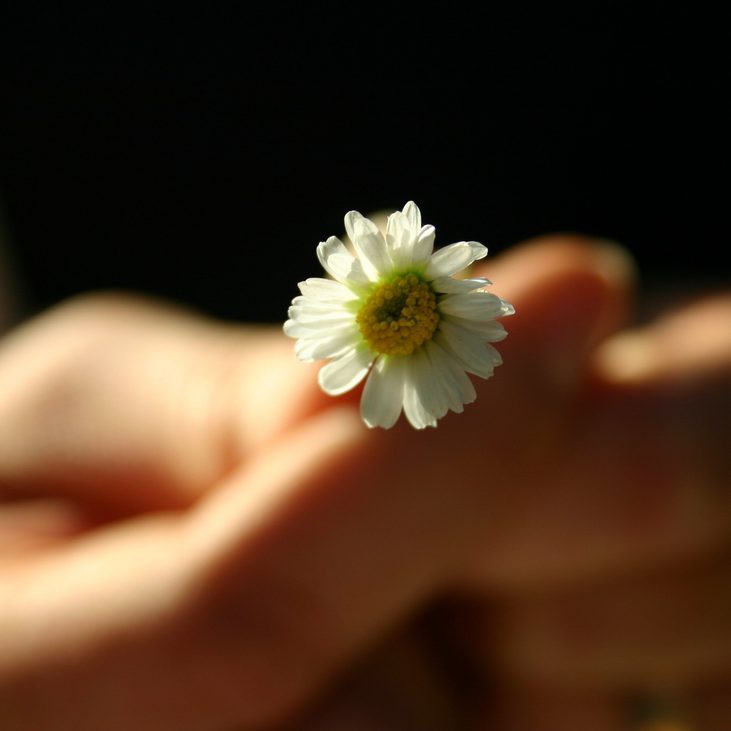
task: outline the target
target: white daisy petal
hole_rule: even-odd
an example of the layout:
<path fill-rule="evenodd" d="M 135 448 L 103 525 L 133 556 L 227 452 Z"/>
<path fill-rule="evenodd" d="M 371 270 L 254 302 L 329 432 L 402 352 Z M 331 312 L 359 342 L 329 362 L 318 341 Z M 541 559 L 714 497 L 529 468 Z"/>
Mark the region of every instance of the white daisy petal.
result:
<path fill-rule="evenodd" d="M 486 345 L 479 336 L 459 327 L 456 323 L 443 320 L 440 324 L 440 334 L 453 353 L 460 359 L 466 370 L 483 378 L 488 378 L 493 374 L 494 364 L 492 356 Z"/>
<path fill-rule="evenodd" d="M 337 281 L 330 280 L 322 278 L 309 278 L 297 285 L 304 296 L 310 299 L 326 303 L 337 303 L 350 301 L 358 298 L 358 295 L 346 286 Z"/>
<path fill-rule="evenodd" d="M 476 291 L 471 293 L 450 295 L 443 298 L 439 304 L 439 309 L 442 313 L 468 319 L 489 320 L 503 315 L 503 302 L 496 295 L 485 292 Z"/>
<path fill-rule="evenodd" d="M 375 357 L 375 353 L 366 346 L 360 346 L 348 352 L 340 358 L 329 363 L 319 370 L 318 377 L 318 382 L 324 392 L 332 396 L 343 394 L 358 385 L 366 375 Z"/>
<path fill-rule="evenodd" d="M 488 343 L 486 347 L 492 358 L 494 366 L 502 365 L 503 361 L 502 357 L 499 351 L 495 347 Z"/>
<path fill-rule="evenodd" d="M 300 295 L 294 298 L 289 309 L 304 313 L 315 313 L 348 312 L 352 313 L 352 304 L 341 302 L 329 302 L 311 298 Z"/>
<path fill-rule="evenodd" d="M 348 237 L 353 245 L 356 234 L 354 226 L 354 223 L 357 219 L 364 218 L 360 212 L 351 209 L 344 217 L 344 226 Z"/>
<path fill-rule="evenodd" d="M 289 337 L 298 338 L 305 335 L 308 330 L 295 320 L 289 319 L 283 325 L 283 333 Z"/>
<path fill-rule="evenodd" d="M 435 236 L 435 231 L 434 227 L 430 225 L 426 225 L 419 230 L 412 251 L 411 260 L 412 258 L 412 266 L 419 268 L 426 267 L 428 264 L 433 251 Z"/>
<path fill-rule="evenodd" d="M 404 382 L 406 374 L 405 364 L 406 358 L 399 356 L 391 357 L 383 356 L 377 359 L 366 382 L 361 401 L 361 416 L 368 427 L 374 427 L 391 428 L 396 422 L 402 409 L 404 390 Z"/>
<path fill-rule="evenodd" d="M 442 385 L 441 380 L 430 359 L 426 347 L 421 347 L 413 355 L 415 361 L 412 370 L 412 375 L 422 403 L 427 412 L 435 419 L 442 418 L 447 412 L 449 408 L 448 397 Z"/>
<path fill-rule="evenodd" d="M 434 339 L 427 344 L 427 352 L 434 369 L 439 375 L 449 400 L 449 408 L 456 413 L 462 413 L 464 404 L 472 403 L 476 397 L 476 392 L 469 378 L 461 367 L 454 362 L 454 358 L 441 346 Z"/>
<path fill-rule="evenodd" d="M 437 421 L 428 410 L 426 410 L 420 399 L 420 393 L 412 379 L 406 379 L 404 386 L 404 412 L 407 419 L 412 426 L 417 429 L 423 429 L 427 427 L 436 427 Z"/>
<path fill-rule="evenodd" d="M 315 334 L 311 332 L 301 335 L 295 346 L 295 353 L 300 360 L 309 361 L 335 357 L 346 349 L 357 346 L 359 342 L 359 332 L 355 325 L 329 330 Z"/>
<path fill-rule="evenodd" d="M 488 286 L 491 282 L 485 278 L 460 279 L 460 280 L 449 277 L 441 277 L 431 282 L 434 291 L 447 294 L 466 293 Z"/>
<path fill-rule="evenodd" d="M 515 310 L 514 306 L 510 303 L 506 301 L 501 299 L 502 309 L 502 316 L 510 316 L 515 314 Z"/>
<path fill-rule="evenodd" d="M 325 270 L 333 277 L 338 278 L 341 272 L 331 270 L 330 259 L 339 258 L 347 260 L 349 256 L 353 263 L 356 261 L 338 237 L 334 236 L 330 236 L 327 240 L 318 244 L 317 251 L 318 259 Z"/>
<path fill-rule="evenodd" d="M 436 376 L 435 381 L 440 390 L 440 395 L 447 405 L 448 409 L 458 413 L 463 412 L 463 404 L 459 396 L 459 390 L 455 384 L 447 361 L 449 357 L 435 341 L 431 340 L 425 345 L 424 349 L 429 359 L 433 372 Z"/>
<path fill-rule="evenodd" d="M 426 271 L 427 277 L 431 279 L 450 276 L 470 265 L 474 260 L 484 257 L 487 251 L 484 246 L 475 242 L 458 242 L 436 251 L 432 256 Z"/>
<path fill-rule="evenodd" d="M 348 312 L 334 311 L 328 313 L 318 312 L 301 312 L 301 308 L 291 307 L 289 310 L 289 318 L 288 322 L 294 322 L 303 327 L 312 330 L 330 329 L 354 323 L 353 314 Z"/>
<path fill-rule="evenodd" d="M 409 220 L 405 214 L 399 211 L 396 211 L 388 217 L 387 223 L 386 240 L 391 260 L 395 269 L 400 270 L 405 269 L 411 266 L 413 242 L 414 238 Z"/>
<path fill-rule="evenodd" d="M 361 262 L 352 255 L 337 237 L 331 236 L 325 242 L 321 242 L 317 248 L 318 259 L 325 270 L 334 278 L 345 285 L 351 283 L 358 285 L 368 284 L 369 280 L 364 271 Z"/>
<path fill-rule="evenodd" d="M 408 360 L 408 376 L 404 383 L 404 397 L 403 402 L 405 416 L 415 429 L 422 429 L 428 426 L 436 427 L 437 419 L 444 415 L 444 411 L 440 413 L 440 407 L 436 404 L 434 383 L 435 379 L 433 374 L 431 365 L 423 349 L 419 349 Z"/>
<path fill-rule="evenodd" d="M 422 399 L 425 405 L 437 418 L 441 418 L 454 406 L 454 410 L 462 410 L 462 405 L 457 397 L 456 390 L 450 391 L 447 380 L 435 364 L 434 359 L 440 355 L 434 355 L 433 350 L 437 346 L 431 341 L 419 350 L 427 360 L 429 365 L 430 380 L 427 394 L 422 393 Z"/>
<path fill-rule="evenodd" d="M 410 225 L 413 237 L 417 236 L 422 227 L 421 213 L 417 205 L 412 201 L 407 202 L 402 211 L 408 220 Z"/>
<path fill-rule="evenodd" d="M 483 341 L 492 342 L 498 342 L 503 340 L 508 334 L 501 322 L 491 320 L 484 321 L 450 316 L 443 318 L 448 321 L 453 322 L 466 329 L 480 336 Z"/>
<path fill-rule="evenodd" d="M 356 251 L 363 268 L 370 281 L 375 282 L 382 276 L 387 275 L 393 267 L 386 243 L 376 224 L 356 211 L 352 211 L 345 215 L 345 227 Z"/>
<path fill-rule="evenodd" d="M 482 244 L 478 242 L 474 241 L 468 241 L 468 243 L 472 249 L 474 254 L 474 260 L 480 260 L 486 257 L 488 253 L 488 249 Z"/>
<path fill-rule="evenodd" d="M 473 383 L 465 372 L 454 360 L 447 357 L 446 362 L 452 374 L 460 401 L 464 405 L 474 402 L 477 396 Z M 460 407 L 460 412 L 463 410 Z"/>
<path fill-rule="evenodd" d="M 314 320 L 306 321 L 299 317 L 292 317 L 285 322 L 283 329 L 285 334 L 290 337 L 301 338 L 316 339 L 331 335 L 334 327 L 342 326 L 350 324 L 346 321 L 335 322 L 329 321 L 320 325 L 318 321 Z"/>
<path fill-rule="evenodd" d="M 350 341 L 344 344 L 340 347 L 331 347 L 326 348 L 323 342 L 300 337 L 295 346 L 295 355 L 299 361 L 311 363 L 319 360 L 328 359 L 335 359 L 342 356 L 357 345 L 357 342 Z M 327 356 L 322 354 L 327 352 Z"/>

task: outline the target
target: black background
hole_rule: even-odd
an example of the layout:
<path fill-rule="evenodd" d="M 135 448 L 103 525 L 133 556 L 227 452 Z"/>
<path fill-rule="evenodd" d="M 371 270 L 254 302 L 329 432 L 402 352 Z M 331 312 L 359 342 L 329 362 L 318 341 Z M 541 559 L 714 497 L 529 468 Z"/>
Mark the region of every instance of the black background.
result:
<path fill-rule="evenodd" d="M 427 222 L 436 224 L 438 245 L 465 238 L 482 240 L 495 255 L 523 238 L 550 231 L 577 230 L 623 242 L 633 250 L 646 280 L 718 280 L 728 243 L 728 80 L 726 23 L 691 5 L 654 2 L 484 3 L 471 10 L 458 3 L 437 3 L 420 7 L 327 3 L 246 7 L 240 3 L 131 9 L 129 5 L 43 6 L 26 1 L 8 9 L 0 31 L 3 77 L 0 124 L 0 193 L 14 256 L 33 310 L 77 292 L 102 287 L 128 288 L 175 298 L 226 318 L 281 320 L 299 279 L 320 274 L 313 249 L 319 240 L 342 231 L 342 215 L 353 207 L 365 213 L 417 200 Z"/>

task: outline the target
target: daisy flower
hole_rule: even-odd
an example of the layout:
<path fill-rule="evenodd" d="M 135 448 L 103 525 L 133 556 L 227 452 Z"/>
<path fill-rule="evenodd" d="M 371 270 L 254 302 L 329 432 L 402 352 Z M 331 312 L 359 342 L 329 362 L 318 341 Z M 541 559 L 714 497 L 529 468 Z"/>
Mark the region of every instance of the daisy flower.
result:
<path fill-rule="evenodd" d="M 295 352 L 300 361 L 329 360 L 317 376 L 321 387 L 328 395 L 337 396 L 354 388 L 368 375 L 361 399 L 361 416 L 368 427 L 392 428 L 403 410 L 409 422 L 418 429 L 433 425 L 450 410 L 458 413 L 477 396 L 468 373 L 488 379 L 502 360 L 497 350 L 489 343 L 502 340 L 508 334 L 496 318 L 513 314 L 513 306 L 484 289 L 491 283 L 485 278 L 455 279 L 454 275 L 488 254 L 484 245 L 473 241 L 456 243 L 433 252 L 435 229 L 430 225 L 422 226 L 420 210 L 412 201 L 389 217 L 385 238 L 373 222 L 354 210 L 345 215 L 345 228 L 357 255 L 353 255 L 335 235 L 317 245 L 317 258 L 332 279 L 311 278 L 299 283 L 301 295 L 293 299 L 284 328 L 285 334 L 296 339 Z"/>

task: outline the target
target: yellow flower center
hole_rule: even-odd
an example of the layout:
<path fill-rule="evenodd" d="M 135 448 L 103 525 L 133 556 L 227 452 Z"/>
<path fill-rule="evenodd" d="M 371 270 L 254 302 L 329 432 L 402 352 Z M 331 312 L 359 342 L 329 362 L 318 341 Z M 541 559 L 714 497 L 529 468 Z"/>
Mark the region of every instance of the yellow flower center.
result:
<path fill-rule="evenodd" d="M 409 355 L 426 341 L 431 340 L 439 321 L 436 296 L 429 284 L 422 281 L 414 274 L 403 274 L 377 286 L 358 312 L 356 320 L 362 335 L 371 348 L 380 353 L 391 355 Z"/>

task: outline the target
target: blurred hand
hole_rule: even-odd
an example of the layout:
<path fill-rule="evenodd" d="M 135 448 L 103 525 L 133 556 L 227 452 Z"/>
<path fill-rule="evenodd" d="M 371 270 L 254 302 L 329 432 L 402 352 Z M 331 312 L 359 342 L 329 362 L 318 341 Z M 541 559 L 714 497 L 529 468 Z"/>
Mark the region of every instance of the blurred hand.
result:
<path fill-rule="evenodd" d="M 731 404 L 731 298 L 718 297 L 679 309 L 640 331 L 619 333 L 628 314 L 632 270 L 617 250 L 563 237 L 527 244 L 483 268 L 517 310 L 501 349 L 506 364 L 479 386 L 478 402 L 423 433 L 402 424 L 388 432 L 366 430 L 358 419 L 356 397 L 329 400 L 316 390 L 316 367 L 299 364 L 279 329 L 225 327 L 155 303 L 114 296 L 82 298 L 57 309 L 9 335 L 0 351 L 0 713 L 3 730 L 207 731 L 251 728 L 399 730 L 469 728 L 603 731 L 624 728 L 630 699 L 666 693 L 686 704 L 687 717 L 701 729 L 726 729 L 731 721 L 731 615 L 728 420 Z"/>

